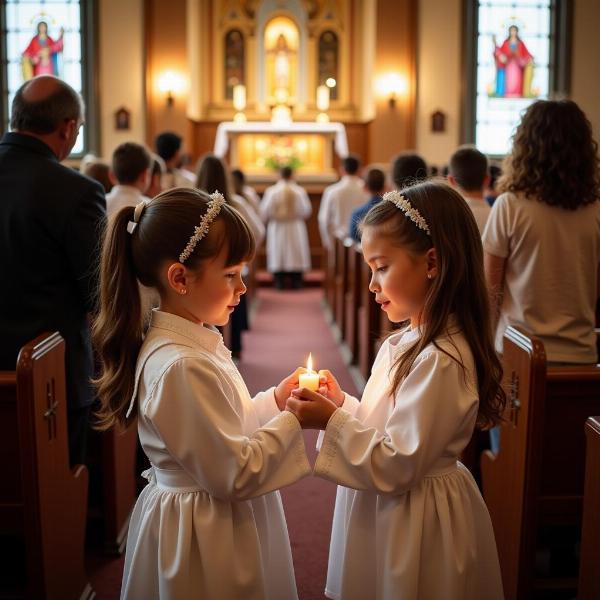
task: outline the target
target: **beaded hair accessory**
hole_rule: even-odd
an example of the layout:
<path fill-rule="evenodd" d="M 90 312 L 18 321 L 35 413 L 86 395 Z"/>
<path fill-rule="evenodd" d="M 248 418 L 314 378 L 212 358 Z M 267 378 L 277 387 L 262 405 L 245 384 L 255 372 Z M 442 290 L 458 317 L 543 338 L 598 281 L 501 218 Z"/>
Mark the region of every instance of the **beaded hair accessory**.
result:
<path fill-rule="evenodd" d="M 222 207 L 226 202 L 222 194 L 216 191 L 209 195 L 211 199 L 208 204 L 208 208 L 202 217 L 199 225 L 194 228 L 194 233 L 191 237 L 186 246 L 179 256 L 179 262 L 183 264 L 187 260 L 194 250 L 197 243 L 203 239 L 208 234 L 210 226 L 220 212 Z"/>
<path fill-rule="evenodd" d="M 431 236 L 429 226 L 418 210 L 412 206 L 408 199 L 397 191 L 395 190 L 384 194 L 383 199 L 384 201 L 388 201 L 392 203 L 404 213 L 406 217 L 410 219 L 416 226 L 422 230 L 429 236 Z"/>

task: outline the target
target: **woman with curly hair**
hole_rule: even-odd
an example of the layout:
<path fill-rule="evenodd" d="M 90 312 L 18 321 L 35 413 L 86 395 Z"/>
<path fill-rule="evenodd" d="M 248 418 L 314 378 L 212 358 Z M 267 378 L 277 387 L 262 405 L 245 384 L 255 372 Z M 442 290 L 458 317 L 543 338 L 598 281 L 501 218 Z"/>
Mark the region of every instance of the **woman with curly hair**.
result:
<path fill-rule="evenodd" d="M 522 327 L 543 340 L 548 361 L 556 363 L 595 363 L 597 359 L 595 324 L 595 306 L 599 295 L 600 265 L 600 185 L 598 147 L 592 136 L 591 125 L 582 110 L 573 101 L 537 101 L 528 108 L 514 136 L 512 154 L 506 158 L 503 176 L 499 182 L 501 194 L 494 205 L 483 236 L 486 276 L 497 318 L 496 349 L 501 353 L 504 330 L 510 325 Z"/>

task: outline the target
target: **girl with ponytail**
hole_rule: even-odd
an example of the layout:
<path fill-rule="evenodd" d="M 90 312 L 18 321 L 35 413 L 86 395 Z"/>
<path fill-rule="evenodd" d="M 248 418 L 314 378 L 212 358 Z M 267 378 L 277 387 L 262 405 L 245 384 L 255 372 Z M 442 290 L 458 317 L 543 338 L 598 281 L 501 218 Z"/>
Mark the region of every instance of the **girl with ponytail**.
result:
<path fill-rule="evenodd" d="M 290 412 L 282 411 L 293 388 L 297 387 L 301 368 L 271 389 L 252 399 L 219 333 L 209 326 L 224 325 L 246 289 L 240 273 L 255 251 L 255 241 L 245 219 L 217 193 L 211 194 L 177 187 L 133 208 L 123 208 L 110 224 L 103 247 L 100 280 L 100 310 L 92 333 L 102 369 L 95 383 L 102 407 L 98 411 L 98 428 L 105 429 L 125 423 L 137 415 L 140 440 L 152 466 L 145 474 L 149 482 L 137 500 L 130 522 L 121 598 L 297 598 L 290 547 L 279 489 L 311 473 L 298 420 Z M 148 321 L 143 314 L 138 283 L 156 289 L 161 302 Z"/>

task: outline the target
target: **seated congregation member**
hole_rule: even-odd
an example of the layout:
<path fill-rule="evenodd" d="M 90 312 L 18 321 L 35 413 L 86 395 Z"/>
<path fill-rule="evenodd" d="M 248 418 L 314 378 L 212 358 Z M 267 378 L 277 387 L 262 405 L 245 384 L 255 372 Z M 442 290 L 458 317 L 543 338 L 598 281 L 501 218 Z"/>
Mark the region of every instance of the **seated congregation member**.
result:
<path fill-rule="evenodd" d="M 237 195 L 246 199 L 248 203 L 252 206 L 256 213 L 259 214 L 260 197 L 253 187 L 247 185 L 245 174 L 239 169 L 233 169 L 231 173 L 234 191 Z"/>
<path fill-rule="evenodd" d="M 487 203 L 492 207 L 498 195 L 497 183 L 502 174 L 502 168 L 495 164 L 490 164 L 489 169 L 490 179 L 485 191 L 485 196 Z"/>
<path fill-rule="evenodd" d="M 593 139 L 591 125 L 582 110 L 571 100 L 556 101 L 538 101 L 528 108 L 514 136 L 513 148 L 504 165 L 504 175 L 499 182 L 501 193 L 493 206 L 483 237 L 488 285 L 497 317 L 496 348 L 502 353 L 504 331 L 509 325 L 523 328 L 542 340 L 548 362 L 592 364 L 597 361 L 595 325 L 595 308 L 599 290 L 600 250 L 600 182 L 597 144 Z"/>
<path fill-rule="evenodd" d="M 212 154 L 206 154 L 200 160 L 197 171 L 196 187 L 208 193 L 219 189 L 227 202 L 237 210 L 245 220 L 253 234 L 256 244 L 260 245 L 264 238 L 265 230 L 262 221 L 245 199 L 231 192 L 230 179 L 224 163 L 220 158 Z M 247 303 L 246 296 L 242 295 L 238 306 L 236 306 L 231 317 L 231 352 L 235 358 L 240 358 L 242 350 L 242 332 L 249 328 Z M 245 265 L 242 275 L 246 277 L 250 271 Z"/>
<path fill-rule="evenodd" d="M 175 187 L 186 187 L 190 188 L 194 187 L 195 179 L 193 173 L 179 168 L 181 156 L 182 138 L 177 134 L 173 132 L 163 132 L 156 137 L 155 144 L 155 148 L 156 152 L 165 163 L 166 172 L 163 176 L 162 187 L 165 190 Z"/>
<path fill-rule="evenodd" d="M 80 167 L 80 172 L 84 175 L 96 181 L 101 184 L 106 194 L 107 194 L 113 189 L 113 183 L 110 177 L 110 166 L 100 159 L 96 159 L 93 161 L 89 161 Z"/>
<path fill-rule="evenodd" d="M 428 175 L 428 168 L 424 159 L 418 154 L 411 152 L 404 152 L 395 157 L 392 161 L 391 172 L 391 178 L 395 189 L 400 190 L 407 185 L 411 185 L 419 181 L 427 179 Z"/>
<path fill-rule="evenodd" d="M 325 248 L 332 248 L 335 236 L 346 237 L 349 233 L 348 227 L 353 211 L 364 203 L 366 199 L 364 182 L 358 175 L 360 161 L 357 156 L 351 155 L 342 160 L 342 175 L 339 181 L 324 190 L 319 211 L 318 220 L 322 243 Z"/>
<path fill-rule="evenodd" d="M 319 373 L 327 378 L 319 393 L 295 389 L 286 407 L 298 416 L 303 427 L 325 430 L 313 474 L 338 484 L 325 595 L 331 599 L 358 600 L 369 598 L 413 600 L 436 599 L 469 600 L 501 600 L 504 596 L 492 523 L 476 482 L 458 459 L 472 437 L 475 426 L 488 427 L 500 421 L 506 398 L 501 386 L 502 368 L 494 349 L 491 313 L 485 287 L 481 239 L 473 215 L 461 196 L 444 183 L 426 182 L 391 193 L 369 211 L 361 225 L 364 258 L 372 272 L 369 288 L 391 322 L 407 324 L 402 330 L 391 335 L 381 346 L 360 402 L 342 391 L 334 376 L 326 370 Z"/>
<path fill-rule="evenodd" d="M 149 186 L 151 174 L 150 169 L 152 163 L 150 154 L 144 146 L 130 141 L 119 145 L 114 151 L 112 158 L 111 174 L 115 184 L 111 192 L 106 196 L 107 208 L 107 213 L 110 218 L 125 206 L 135 206 L 142 201 L 150 200 L 145 194 Z"/>
<path fill-rule="evenodd" d="M 291 278 L 291 284 L 294 289 L 302 288 L 303 283 L 303 273 L 311 268 L 311 259 L 307 228 L 305 222 L 311 214 L 312 208 L 307 192 L 293 180 L 293 170 L 289 167 L 283 167 L 280 172 L 280 178 L 278 182 L 265 190 L 260 207 L 260 212 L 264 222 L 268 222 L 266 251 L 267 259 L 267 268 L 274 276 L 276 289 L 284 289 L 287 275 Z"/>
<path fill-rule="evenodd" d="M 246 289 L 241 275 L 244 264 L 251 260 L 256 246 L 248 224 L 221 195 L 176 187 L 135 208 L 122 208 L 111 222 L 103 248 L 100 281 L 101 309 L 93 330 L 102 367 L 96 383 L 101 404 L 98 426 L 108 428 L 136 417 L 140 442 L 152 466 L 145 474 L 148 480 L 135 505 L 130 520 L 121 593 L 122 600 L 201 598 L 207 600 L 236 599 L 261 600 L 297 599 L 291 551 L 279 490 L 311 473 L 300 427 L 295 417 L 283 409 L 292 389 L 298 385 L 300 369 L 275 387 L 252 398 L 218 332 L 209 326 L 224 326 Z M 147 332 L 141 327 L 139 294 L 136 279 L 160 293 L 160 308 L 154 311 Z"/>
<path fill-rule="evenodd" d="M 448 181 L 463 197 L 472 210 L 480 232 L 482 235 L 491 209 L 484 196 L 484 192 L 489 183 L 488 158 L 473 146 L 463 146 L 456 150 L 450 159 Z"/>
<path fill-rule="evenodd" d="M 98 248 L 105 224 L 106 208 L 104 193 L 101 184 L 60 163 L 71 153 L 84 119 L 84 104 L 78 93 L 66 83 L 52 76 L 45 75 L 29 80 L 17 90 L 11 108 L 11 132 L 4 134 L 0 142 L 0 188 L 3 192 L 0 207 L 0 269 L 3 281 L 3 292 L 0 296 L 0 329 L 3 333 L 0 348 L 0 370 L 15 370 L 18 353 L 23 345 L 45 332 L 59 331 L 65 341 L 66 388 L 70 462 L 75 464 L 84 462 L 90 408 L 95 396 L 90 381 L 94 371 L 87 315 L 94 310 Z"/>
<path fill-rule="evenodd" d="M 381 201 L 381 197 L 385 189 L 385 173 L 380 169 L 373 167 L 368 170 L 365 180 L 364 188 L 369 197 L 367 202 L 352 211 L 349 223 L 349 234 L 356 242 L 360 242 L 360 237 L 359 224 L 362 219 L 368 212 L 371 208 Z"/>

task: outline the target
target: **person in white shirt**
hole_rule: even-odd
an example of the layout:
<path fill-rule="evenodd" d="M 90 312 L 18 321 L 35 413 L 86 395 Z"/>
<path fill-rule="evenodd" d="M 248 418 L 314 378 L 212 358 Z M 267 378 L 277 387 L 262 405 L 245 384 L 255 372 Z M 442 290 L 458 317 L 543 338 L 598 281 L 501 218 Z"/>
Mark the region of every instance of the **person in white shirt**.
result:
<path fill-rule="evenodd" d="M 426 182 L 385 194 L 383 200 L 371 209 L 362 224 L 362 250 L 372 273 L 369 288 L 392 323 L 406 322 L 406 328 L 388 337 L 380 349 L 360 402 L 342 391 L 331 372 L 321 371 L 326 380 L 322 391 L 294 390 L 286 408 L 296 414 L 304 428 L 324 429 L 314 474 L 338 484 L 325 595 L 334 599 L 420 600 L 439 599 L 466 600 L 502 600 L 504 595 L 492 522 L 480 492 L 468 469 L 459 462 L 460 455 L 470 441 L 476 425 L 485 428 L 499 422 L 507 400 L 502 388 L 502 366 L 494 350 L 491 313 L 485 286 L 482 245 L 474 218 L 461 195 L 444 183 Z"/>
<path fill-rule="evenodd" d="M 573 101 L 538 101 L 528 108 L 515 134 L 512 152 L 505 162 L 503 176 L 498 183 L 501 194 L 494 203 L 483 237 L 487 280 L 497 319 L 496 348 L 502 353 L 504 331 L 509 325 L 523 328 L 543 341 L 548 362 L 592 364 L 598 360 L 595 327 L 595 310 L 600 288 L 600 182 L 596 142 L 593 137 L 591 125 L 582 110 Z"/>
<path fill-rule="evenodd" d="M 166 167 L 166 171 L 163 175 L 162 180 L 162 188 L 165 190 L 175 187 L 184 187 L 193 188 L 195 184 L 195 175 L 188 170 L 179 168 L 181 159 L 182 137 L 176 133 L 167 131 L 160 134 L 156 137 L 155 142 L 156 153 L 163 159 Z"/>
<path fill-rule="evenodd" d="M 151 177 L 150 168 L 152 163 L 150 154 L 144 146 L 131 142 L 126 142 L 118 146 L 113 152 L 111 168 L 111 177 L 115 185 L 106 196 L 108 219 L 112 218 L 119 210 L 126 206 L 135 206 L 143 200 L 148 202 L 149 198 L 145 194 L 149 186 Z"/>
<path fill-rule="evenodd" d="M 490 181 L 488 158 L 473 146 L 465 145 L 457 149 L 451 157 L 449 165 L 448 181 L 463 197 L 473 212 L 481 235 L 483 234 L 491 209 L 485 198 L 485 193 Z"/>
<path fill-rule="evenodd" d="M 130 520 L 121 592 L 122 600 L 202 598 L 208 600 L 234 599 L 263 600 L 297 599 L 292 556 L 279 489 L 310 474 L 301 428 L 295 416 L 282 410 L 303 369 L 297 371 L 272 388 L 252 398 L 215 326 L 224 326 L 246 289 L 240 274 L 256 248 L 247 222 L 217 193 L 210 196 L 199 190 L 177 188 L 163 193 L 146 203 L 120 211 L 110 225 L 102 251 L 100 310 L 93 330 L 101 369 L 96 383 L 100 407 L 97 424 L 104 429 L 136 419 L 140 442 L 152 466 L 144 475 L 148 480 L 135 505 Z M 140 302 L 136 279 L 158 291 L 161 300 L 146 331 L 140 324 Z"/>
<path fill-rule="evenodd" d="M 364 188 L 364 181 L 358 176 L 360 161 L 357 156 L 351 155 L 342 160 L 342 176 L 339 181 L 325 188 L 322 197 L 318 217 L 318 221 L 321 238 L 323 245 L 326 249 L 332 249 L 334 237 L 345 237 L 349 235 L 349 228 L 350 218 L 354 210 L 365 203 L 368 198 Z"/>
<path fill-rule="evenodd" d="M 281 289 L 285 288 L 285 278 L 290 275 L 292 288 L 297 289 L 302 287 L 302 274 L 311 268 L 311 259 L 307 228 L 305 221 L 311 214 L 312 208 L 309 197 L 305 190 L 293 181 L 293 170 L 289 167 L 283 167 L 280 173 L 280 180 L 274 185 L 266 189 L 260 207 L 261 216 L 264 222 L 268 222 L 266 251 L 267 257 L 267 268 L 274 276 L 276 289 Z"/>
<path fill-rule="evenodd" d="M 166 172 L 166 166 L 162 158 L 151 152 L 152 165 L 151 166 L 151 177 L 149 186 L 146 195 L 151 199 L 163 191 L 162 182 L 163 176 Z"/>
<path fill-rule="evenodd" d="M 233 184 L 235 194 L 244 198 L 248 201 L 257 214 L 259 214 L 260 197 L 253 187 L 246 184 L 245 174 L 239 169 L 233 169 L 231 173 Z"/>

